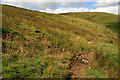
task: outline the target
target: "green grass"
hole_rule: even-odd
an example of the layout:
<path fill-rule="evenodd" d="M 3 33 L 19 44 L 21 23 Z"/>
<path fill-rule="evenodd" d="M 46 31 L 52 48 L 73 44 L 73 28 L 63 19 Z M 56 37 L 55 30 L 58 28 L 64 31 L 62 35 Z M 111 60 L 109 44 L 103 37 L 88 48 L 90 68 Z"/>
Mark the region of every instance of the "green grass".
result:
<path fill-rule="evenodd" d="M 89 20 L 98 24 L 104 25 L 105 26 L 110 29 L 111 29 L 116 32 L 119 32 L 117 31 L 118 29 L 118 21 L 119 23 L 118 19 L 119 15 L 112 14 L 108 13 L 100 12 L 79 12 L 75 13 L 71 13 L 61 14 L 64 15 L 73 17 L 80 18 L 84 19 Z"/>
<path fill-rule="evenodd" d="M 84 71 L 87 73 L 86 76 L 90 75 L 95 77 L 93 78 L 105 78 L 104 74 L 98 71 L 91 69 L 87 69 Z"/>
<path fill-rule="evenodd" d="M 106 44 L 101 46 L 103 47 L 97 51 L 99 52 L 96 52 L 95 56 L 94 54 L 94 61 L 92 65 L 95 69 L 103 72 L 105 77 L 111 77 L 109 78 L 116 77 L 117 79 L 118 75 L 114 74 L 117 73 L 118 67 L 118 46 L 109 44 Z M 95 65 L 97 61 L 97 65 L 99 65 L 99 67 L 95 66 Z M 104 67 L 104 71 L 103 68 L 100 67 Z"/>
<path fill-rule="evenodd" d="M 58 14 L 51 14 L 40 12 L 23 9 L 10 6 L 2 5 L 3 10 L 2 13 L 2 38 L 3 38 L 2 42 L 2 46 L 3 54 L 2 52 L 3 60 L 2 58 L 3 66 L 2 73 L 3 78 L 16 78 L 14 77 L 24 78 L 67 78 L 69 73 L 71 73 L 70 68 L 73 61 L 73 57 L 81 54 L 82 53 L 89 53 L 93 51 L 95 51 L 95 55 L 93 61 L 95 63 L 89 63 L 91 64 L 93 73 L 86 72 L 86 74 L 93 75 L 95 75 L 95 79 L 97 77 L 103 77 L 107 78 L 112 77 L 112 78 L 117 77 L 117 66 L 118 65 L 117 61 L 118 61 L 116 57 L 117 57 L 118 34 L 100 24 L 95 23 L 88 20 L 83 19 L 76 17 L 69 16 Z M 109 73 L 114 72 L 114 75 Z M 110 65 L 107 64 L 109 63 Z M 99 74 L 94 74 L 97 73 Z"/>
<path fill-rule="evenodd" d="M 107 22 L 106 27 L 111 29 L 116 32 L 118 32 L 118 27 L 119 29 L 120 22 L 111 22 L 113 23 L 108 23 Z"/>

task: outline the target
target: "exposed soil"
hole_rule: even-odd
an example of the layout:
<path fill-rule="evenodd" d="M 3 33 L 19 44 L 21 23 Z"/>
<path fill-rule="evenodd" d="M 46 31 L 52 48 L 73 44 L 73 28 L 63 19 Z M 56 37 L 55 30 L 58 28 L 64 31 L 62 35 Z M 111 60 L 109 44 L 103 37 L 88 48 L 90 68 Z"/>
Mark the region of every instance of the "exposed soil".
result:
<path fill-rule="evenodd" d="M 85 73 L 84 70 L 88 68 L 92 68 L 91 67 L 89 63 L 90 59 L 94 58 L 93 57 L 93 52 L 89 53 L 83 53 L 80 55 L 75 57 L 75 58 L 72 64 L 71 71 L 72 71 L 71 78 L 84 78 L 85 77 Z M 88 76 L 86 77 L 88 78 L 92 78 L 94 77 L 90 75 Z"/>

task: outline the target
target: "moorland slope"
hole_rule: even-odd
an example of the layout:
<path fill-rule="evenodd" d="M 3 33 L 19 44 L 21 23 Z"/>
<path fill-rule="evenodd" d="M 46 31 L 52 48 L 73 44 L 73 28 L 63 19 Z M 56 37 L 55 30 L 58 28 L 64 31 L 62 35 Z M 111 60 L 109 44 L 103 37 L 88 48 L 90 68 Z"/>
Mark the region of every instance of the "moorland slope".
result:
<path fill-rule="evenodd" d="M 79 64 L 86 63 L 84 68 L 82 68 L 82 72 L 85 75 L 79 76 L 80 75 L 74 76 L 74 78 L 78 77 L 85 78 L 89 77 L 96 78 L 113 78 L 118 77 L 118 34 L 116 33 L 112 30 L 92 21 L 76 17 L 58 14 L 53 14 L 29 10 L 11 6 L 3 5 L 2 6 L 2 59 L 2 67 L 3 65 L 2 72 L 3 72 L 2 77 L 5 78 L 38 78 L 66 78 L 70 77 L 74 74 L 72 70 L 76 70 L 79 71 L 74 65 L 73 63 L 78 62 L 75 64 L 81 63 Z M 86 58 L 85 55 L 88 54 L 87 57 L 90 57 L 85 63 L 82 58 L 82 62 L 80 62 L 82 56 Z M 92 57 L 88 55 L 92 53 Z"/>

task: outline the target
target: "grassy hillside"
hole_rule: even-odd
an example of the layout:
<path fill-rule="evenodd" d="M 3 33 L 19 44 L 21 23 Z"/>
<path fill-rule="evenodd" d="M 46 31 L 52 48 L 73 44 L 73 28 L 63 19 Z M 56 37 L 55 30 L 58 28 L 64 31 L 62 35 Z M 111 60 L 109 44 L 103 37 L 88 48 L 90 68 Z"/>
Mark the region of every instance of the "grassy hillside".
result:
<path fill-rule="evenodd" d="M 100 12 L 79 12 L 77 13 L 65 13 L 61 15 L 63 15 L 70 16 L 78 18 L 80 18 L 92 21 L 93 22 L 100 24 L 107 27 L 108 28 L 112 29 L 113 31 L 118 32 L 118 21 L 120 25 L 120 22 L 118 20 L 118 15 L 108 13 Z"/>
<path fill-rule="evenodd" d="M 86 77 L 89 75 L 93 76 L 95 78 L 113 78 L 118 77 L 118 48 L 117 43 L 118 35 L 111 30 L 98 24 L 92 22 L 88 20 L 83 19 L 64 15 L 56 14 L 51 14 L 40 12 L 23 9 L 10 6 L 2 5 L 2 39 L 3 37 L 2 43 L 2 47 L 3 51 L 2 55 L 3 67 L 3 78 L 16 78 L 14 77 L 23 78 L 27 78 L 25 77 L 34 78 L 66 78 L 70 77 L 71 73 L 71 66 L 73 61 L 76 56 L 87 53 L 88 54 L 92 52 L 94 53 L 94 57 L 89 63 L 90 69 L 86 68 L 84 77 Z"/>

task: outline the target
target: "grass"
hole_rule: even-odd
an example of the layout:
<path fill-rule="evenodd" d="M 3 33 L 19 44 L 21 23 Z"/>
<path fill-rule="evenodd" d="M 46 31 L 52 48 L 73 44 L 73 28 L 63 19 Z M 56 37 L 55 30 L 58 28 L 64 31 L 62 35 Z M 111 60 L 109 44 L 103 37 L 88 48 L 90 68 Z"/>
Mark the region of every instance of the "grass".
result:
<path fill-rule="evenodd" d="M 100 12 L 78 12 L 74 13 L 71 13 L 61 14 L 64 15 L 73 17 L 85 19 L 96 23 L 99 24 L 100 24 L 116 32 L 118 32 L 118 24 L 119 20 L 118 19 L 119 15 L 112 14 L 108 13 Z"/>
<path fill-rule="evenodd" d="M 75 17 L 58 14 L 49 14 L 41 12 L 33 11 L 20 8 L 18 8 L 10 6 L 2 5 L 3 10 L 2 13 L 2 29 L 3 33 L 2 38 L 3 38 L 2 42 L 2 46 L 3 54 L 2 52 L 3 60 L 2 58 L 3 66 L 3 75 L 2 73 L 3 78 L 16 78 L 14 77 L 23 78 L 68 78 L 68 75 L 71 74 L 70 68 L 74 57 L 81 54 L 82 53 L 89 53 L 93 51 L 95 51 L 95 55 L 93 61 L 95 63 L 89 63 L 92 67 L 92 73 L 90 73 L 91 70 L 87 70 L 86 74 L 91 75 L 96 75 L 93 77 L 103 77 L 108 78 L 110 77 L 115 78 L 118 73 L 118 66 L 117 68 L 118 62 L 117 64 L 118 59 L 116 58 L 118 53 L 117 51 L 118 39 L 118 34 L 111 30 L 105 27 L 100 24 L 97 24 L 88 20 L 83 19 Z M 114 74 L 110 74 L 113 73 L 114 71 Z M 97 74 L 94 73 L 99 73 Z"/>
<path fill-rule="evenodd" d="M 120 22 L 114 22 L 106 24 L 106 27 L 111 29 L 115 32 L 118 32 L 118 27 L 119 29 Z"/>
<path fill-rule="evenodd" d="M 90 75 L 95 77 L 93 78 L 105 78 L 104 74 L 98 71 L 91 69 L 87 69 L 84 71 L 87 73 L 86 76 Z"/>
<path fill-rule="evenodd" d="M 118 68 L 118 54 L 115 54 L 119 52 L 117 52 L 118 50 L 118 46 L 113 45 L 109 44 L 107 44 L 105 45 L 99 50 L 98 49 L 98 53 L 97 51 L 96 54 L 94 56 L 94 61 L 96 61 L 92 64 L 95 69 L 103 72 L 105 77 L 109 76 L 109 78 L 115 77 L 116 79 L 118 76 L 119 75 L 115 73 L 119 73 L 117 72 Z M 97 64 L 99 67 L 95 66 L 96 64 L 97 61 Z M 104 67 L 104 71 L 103 68 L 100 67 L 103 67 Z"/>

